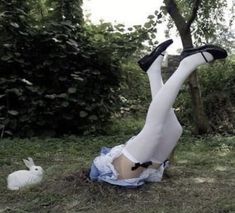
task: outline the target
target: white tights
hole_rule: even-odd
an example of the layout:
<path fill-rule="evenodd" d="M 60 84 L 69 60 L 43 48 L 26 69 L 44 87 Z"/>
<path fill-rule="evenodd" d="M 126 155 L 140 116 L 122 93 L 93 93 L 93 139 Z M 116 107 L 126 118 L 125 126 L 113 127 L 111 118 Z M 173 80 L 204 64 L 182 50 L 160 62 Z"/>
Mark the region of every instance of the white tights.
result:
<path fill-rule="evenodd" d="M 123 150 L 123 154 L 130 160 L 136 163 L 140 162 L 141 163 L 151 161 L 155 163 L 161 163 L 167 159 L 178 141 L 182 133 L 182 128 L 175 115 L 172 107 L 182 85 L 191 73 L 200 65 L 206 63 L 200 52 L 183 59 L 180 63 L 178 68 L 164 85 L 162 81 L 161 70 L 161 64 L 164 56 L 159 56 L 150 67 L 147 72 L 149 78 L 152 97 L 152 101 L 149 107 L 145 124 L 143 128 L 137 136 L 127 142 Z M 203 52 L 209 62 L 213 60 L 212 55 L 206 52 Z"/>

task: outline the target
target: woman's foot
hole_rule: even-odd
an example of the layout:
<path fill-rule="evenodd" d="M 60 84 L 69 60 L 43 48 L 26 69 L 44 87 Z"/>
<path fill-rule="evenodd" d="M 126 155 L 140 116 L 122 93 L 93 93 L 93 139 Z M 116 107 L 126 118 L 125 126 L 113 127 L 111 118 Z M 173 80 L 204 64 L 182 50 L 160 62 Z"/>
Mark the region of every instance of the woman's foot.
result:
<path fill-rule="evenodd" d="M 196 54 L 197 54 L 199 58 L 203 60 L 203 61 L 207 63 L 218 59 L 223 59 L 227 57 L 227 53 L 226 50 L 218 46 L 214 45 L 212 45 L 208 44 L 197 48 L 184 49 L 182 53 L 181 54 L 181 61 L 187 57 L 194 55 L 196 56 Z"/>
<path fill-rule="evenodd" d="M 145 71 L 146 73 L 147 71 L 158 56 L 160 55 L 164 56 L 163 52 L 167 49 L 167 47 L 171 45 L 174 42 L 172 41 L 174 40 L 170 39 L 162 43 L 157 46 L 150 54 L 145 56 L 138 61 L 138 63 L 141 69 Z"/>

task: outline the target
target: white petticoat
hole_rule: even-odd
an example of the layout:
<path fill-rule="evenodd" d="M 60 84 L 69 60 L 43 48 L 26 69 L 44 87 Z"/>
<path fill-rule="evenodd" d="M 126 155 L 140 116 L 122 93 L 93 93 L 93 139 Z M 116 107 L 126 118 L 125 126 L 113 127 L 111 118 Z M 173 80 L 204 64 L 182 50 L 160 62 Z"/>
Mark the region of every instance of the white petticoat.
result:
<path fill-rule="evenodd" d="M 146 182 L 160 182 L 162 178 L 165 167 L 163 163 L 158 169 L 148 168 L 143 171 L 138 178 L 124 179 L 119 180 L 118 177 L 118 173 L 114 167 L 112 163 L 114 159 L 120 156 L 124 147 L 124 145 L 119 145 L 110 149 L 105 147 L 102 148 L 99 156 L 95 158 L 91 167 L 90 176 L 91 180 L 96 181 L 102 181 L 107 182 L 111 184 L 134 188 L 132 187 L 137 187 L 144 184 Z"/>

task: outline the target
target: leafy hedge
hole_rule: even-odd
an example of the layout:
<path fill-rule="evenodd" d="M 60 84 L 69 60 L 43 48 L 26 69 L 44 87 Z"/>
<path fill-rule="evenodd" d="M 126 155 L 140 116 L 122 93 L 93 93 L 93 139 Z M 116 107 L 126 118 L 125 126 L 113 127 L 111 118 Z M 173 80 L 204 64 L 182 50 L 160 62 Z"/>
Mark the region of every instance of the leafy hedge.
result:
<path fill-rule="evenodd" d="M 2 0 L 0 4 L 0 86 L 0 137 L 8 135 L 21 136 L 48 135 L 77 134 L 101 130 L 112 115 L 122 115 L 123 104 L 125 109 L 135 109 L 136 104 L 140 105 L 141 100 L 146 99 L 145 91 L 140 99 L 137 95 L 141 90 L 137 83 L 144 83 L 143 75 L 137 74 L 135 67 L 129 61 L 130 56 L 135 59 L 140 58 L 147 48 L 143 43 L 149 42 L 150 46 L 156 44 L 153 40 L 157 31 L 156 27 L 160 17 L 157 12 L 149 17 L 144 26 L 136 25 L 127 29 L 122 24 L 114 25 L 102 22 L 96 26 L 88 21 L 84 21 L 81 8 L 82 0 L 69 0 L 63 1 L 47 0 L 43 1 L 21 0 Z M 126 107 L 125 98 L 131 98 L 132 107 Z M 130 82 L 135 82 L 135 88 L 130 92 Z"/>
<path fill-rule="evenodd" d="M 235 61 L 230 57 L 224 62 L 216 62 L 209 66 L 205 66 L 201 67 L 198 71 L 200 79 L 201 88 L 203 101 L 204 101 L 205 112 L 209 119 L 209 122 L 212 132 L 219 133 L 225 133 L 234 134 L 235 124 L 235 118 L 234 114 L 235 110 L 235 71 Z M 177 99 L 175 107 L 176 107 L 176 111 L 182 124 L 186 126 L 191 126 L 193 122 L 191 104 L 191 99 L 189 95 L 186 87 L 183 87 L 182 91 Z"/>
<path fill-rule="evenodd" d="M 31 27 L 27 24 L 25 13 L 24 11 L 17 11 L 18 20 L 14 19 L 15 14 L 8 11 L 7 15 L 1 19 L 0 27 L 5 36 L 1 41 L 0 64 L 1 69 L 0 76 L 0 130 L 2 135 L 29 136 L 46 134 L 47 135 L 77 134 L 82 132 L 96 130 L 109 118 L 112 110 L 117 101 L 116 94 L 119 87 L 120 68 L 118 60 L 114 60 L 105 48 L 95 48 L 84 35 L 81 26 L 72 24 L 70 21 L 63 21 L 59 23 L 52 22 L 43 28 L 39 29 Z"/>
<path fill-rule="evenodd" d="M 215 63 L 211 66 L 207 66 L 202 69 L 200 73 L 200 78 L 203 90 L 202 89 L 202 94 L 205 98 L 204 99 L 204 103 L 207 114 L 210 120 L 210 125 L 214 131 L 219 132 L 226 132 L 234 134 L 235 132 L 235 113 L 234 115 L 235 109 L 235 62 L 231 57 L 224 62 L 220 63 Z"/>

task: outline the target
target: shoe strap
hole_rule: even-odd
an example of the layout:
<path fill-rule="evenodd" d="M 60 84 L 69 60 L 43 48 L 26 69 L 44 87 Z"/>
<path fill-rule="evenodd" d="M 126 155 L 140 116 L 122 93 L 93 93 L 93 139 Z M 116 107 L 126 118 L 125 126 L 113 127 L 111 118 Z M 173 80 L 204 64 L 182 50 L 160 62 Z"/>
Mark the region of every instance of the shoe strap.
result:
<path fill-rule="evenodd" d="M 204 54 L 203 53 L 202 51 L 201 54 L 207 63 L 208 63 L 208 61 Z"/>

